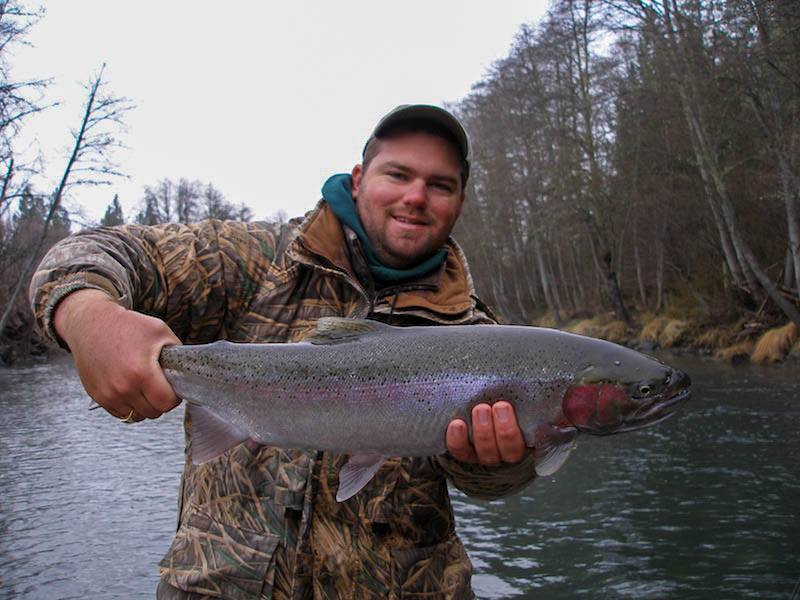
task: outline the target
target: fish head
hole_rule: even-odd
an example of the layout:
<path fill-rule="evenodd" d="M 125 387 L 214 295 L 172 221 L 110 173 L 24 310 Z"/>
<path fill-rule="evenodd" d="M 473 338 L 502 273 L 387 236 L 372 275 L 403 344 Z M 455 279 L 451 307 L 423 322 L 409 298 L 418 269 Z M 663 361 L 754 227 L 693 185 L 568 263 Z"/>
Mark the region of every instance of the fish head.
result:
<path fill-rule="evenodd" d="M 592 361 L 579 371 L 563 397 L 562 406 L 564 415 L 569 422 L 580 431 L 595 435 L 606 435 L 635 430 L 657 423 L 671 416 L 679 405 L 690 397 L 690 377 L 683 372 L 671 367 L 656 359 L 631 350 L 612 345 L 614 351 L 609 353 L 609 357 Z"/>

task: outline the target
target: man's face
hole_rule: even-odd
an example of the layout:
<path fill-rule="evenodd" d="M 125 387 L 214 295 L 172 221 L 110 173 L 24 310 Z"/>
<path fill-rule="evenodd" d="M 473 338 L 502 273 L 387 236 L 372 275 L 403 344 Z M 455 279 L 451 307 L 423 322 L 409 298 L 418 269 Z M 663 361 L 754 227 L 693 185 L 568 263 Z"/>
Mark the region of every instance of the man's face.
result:
<path fill-rule="evenodd" d="M 445 243 L 460 213 L 464 197 L 461 181 L 460 162 L 456 151 L 445 139 L 423 132 L 402 134 L 382 141 L 380 148 L 365 171 L 357 164 L 352 171 L 352 189 L 358 215 L 381 261 L 388 266 L 396 268 L 409 268 L 429 257 Z"/>

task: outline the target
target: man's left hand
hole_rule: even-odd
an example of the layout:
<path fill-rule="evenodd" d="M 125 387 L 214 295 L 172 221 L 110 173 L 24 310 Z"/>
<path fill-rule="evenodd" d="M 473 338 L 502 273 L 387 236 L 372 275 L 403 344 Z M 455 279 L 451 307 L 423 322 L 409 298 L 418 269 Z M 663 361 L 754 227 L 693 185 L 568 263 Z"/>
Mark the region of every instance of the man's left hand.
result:
<path fill-rule="evenodd" d="M 469 463 L 479 463 L 486 466 L 493 466 L 502 463 L 517 463 L 524 459 L 531 450 L 526 445 L 511 403 L 501 400 L 490 406 L 486 404 L 477 404 L 472 411 L 472 428 L 474 445 L 470 442 L 466 423 L 460 419 L 451 420 L 446 433 L 446 442 L 449 453 L 458 460 Z"/>

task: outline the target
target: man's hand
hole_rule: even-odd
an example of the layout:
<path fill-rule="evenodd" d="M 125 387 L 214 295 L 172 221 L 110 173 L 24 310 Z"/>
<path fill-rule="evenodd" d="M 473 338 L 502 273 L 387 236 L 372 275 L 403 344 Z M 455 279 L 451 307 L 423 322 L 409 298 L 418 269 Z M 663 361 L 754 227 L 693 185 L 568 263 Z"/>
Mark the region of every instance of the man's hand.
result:
<path fill-rule="evenodd" d="M 449 453 L 455 458 L 463 462 L 474 463 L 491 466 L 501 463 L 518 463 L 531 451 L 526 447 L 523 435 L 519 428 L 512 405 L 505 401 L 498 401 L 491 406 L 484 404 L 476 405 L 472 411 L 472 426 L 474 446 L 469 442 L 467 426 L 463 420 L 455 419 L 449 424 L 446 435 L 446 442 Z"/>
<path fill-rule="evenodd" d="M 71 293 L 58 305 L 54 319 L 55 329 L 72 352 L 79 376 L 88 394 L 101 406 L 118 418 L 131 420 L 154 419 L 178 405 L 179 401 L 163 374 L 158 362 L 162 346 L 182 343 L 162 320 L 123 308 L 101 290 L 85 289 Z"/>

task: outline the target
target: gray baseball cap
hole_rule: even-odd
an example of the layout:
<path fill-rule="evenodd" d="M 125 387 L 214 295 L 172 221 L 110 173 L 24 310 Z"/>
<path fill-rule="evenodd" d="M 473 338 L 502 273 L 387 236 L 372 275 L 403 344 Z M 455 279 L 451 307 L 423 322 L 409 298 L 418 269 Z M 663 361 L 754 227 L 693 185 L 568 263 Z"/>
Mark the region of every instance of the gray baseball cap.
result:
<path fill-rule="evenodd" d="M 367 146 L 373 139 L 378 138 L 390 128 L 408 121 L 426 121 L 434 123 L 440 126 L 452 136 L 460 152 L 460 157 L 468 166 L 469 142 L 467 134 L 463 127 L 456 117 L 448 111 L 437 106 L 421 104 L 411 105 L 406 104 L 398 106 L 381 118 L 370 137 L 367 141 L 362 152 L 362 157 L 365 152 Z"/>

